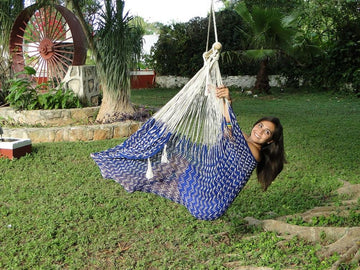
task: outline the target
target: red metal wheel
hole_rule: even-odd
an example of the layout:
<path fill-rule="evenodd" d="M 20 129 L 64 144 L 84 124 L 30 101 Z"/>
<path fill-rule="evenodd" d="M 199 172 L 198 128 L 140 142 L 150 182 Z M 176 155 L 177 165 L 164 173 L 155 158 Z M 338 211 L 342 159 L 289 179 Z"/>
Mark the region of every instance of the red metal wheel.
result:
<path fill-rule="evenodd" d="M 74 14 L 66 8 L 58 5 L 39 7 L 33 5 L 23 10 L 16 19 L 11 32 L 10 41 L 10 50 L 13 60 L 13 68 L 14 72 L 20 72 L 24 70 L 24 66 L 32 66 L 36 71 L 36 76 L 39 82 L 52 82 L 58 85 L 64 77 L 70 65 L 81 65 L 85 64 L 86 56 L 86 40 L 85 35 L 78 20 Z"/>

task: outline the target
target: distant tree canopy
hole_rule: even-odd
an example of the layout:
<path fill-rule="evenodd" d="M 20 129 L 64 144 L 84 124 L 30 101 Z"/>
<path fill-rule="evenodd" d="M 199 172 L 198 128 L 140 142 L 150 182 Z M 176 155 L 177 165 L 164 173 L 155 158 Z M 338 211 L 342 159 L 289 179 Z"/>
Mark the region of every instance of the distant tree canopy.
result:
<path fill-rule="evenodd" d="M 360 2 L 356 0 L 310 0 L 306 1 L 300 0 L 244 0 L 250 11 L 257 6 L 264 9 L 276 8 L 284 15 L 296 14 L 298 18 L 298 25 L 293 29 L 297 32 L 292 39 L 293 55 L 279 57 L 274 61 L 269 62 L 269 74 L 285 74 L 291 81 L 298 81 L 300 77 L 304 82 L 315 86 L 319 86 L 334 90 L 342 89 L 359 94 L 360 78 Z M 208 18 L 194 18 L 186 23 L 178 23 L 163 26 L 160 31 L 160 38 L 153 48 L 151 57 L 155 68 L 158 74 L 169 75 L 192 76 L 203 65 L 202 54 L 205 50 Z M 234 9 L 238 1 L 224 1 L 226 8 L 216 14 L 219 41 L 223 44 L 223 52 L 234 51 L 240 52 L 248 49 L 250 43 L 239 30 L 244 28 L 244 23 Z M 243 57 L 226 58 L 222 57 L 220 61 L 222 74 L 227 75 L 256 74 L 258 67 L 257 63 Z M 352 88 L 345 89 L 344 86 L 352 84 Z M 212 35 L 210 40 L 214 40 Z"/>
<path fill-rule="evenodd" d="M 202 55 L 206 48 L 208 25 L 208 18 L 201 18 L 197 17 L 186 23 L 177 23 L 170 25 L 163 26 L 160 31 L 159 39 L 152 49 L 152 56 L 154 63 L 154 67 L 159 74 L 166 75 L 171 75 L 190 76 L 194 75 L 203 64 Z M 240 32 L 235 30 L 241 23 L 241 19 L 234 10 L 226 9 L 216 14 L 216 21 L 218 32 L 218 40 L 222 43 L 224 50 L 241 50 L 245 44 L 241 41 L 245 39 Z M 221 58 L 221 69 L 224 74 L 232 75 L 245 74 L 256 74 L 257 68 L 255 64 L 251 64 L 249 60 L 245 65 L 244 62 L 234 61 L 228 62 L 225 58 Z M 209 41 L 210 48 L 215 40 L 213 30 L 211 27 Z"/>
<path fill-rule="evenodd" d="M 312 84 L 321 86 L 331 90 L 342 89 L 345 91 L 353 92 L 360 97 L 360 1 L 356 0 L 344 0 L 340 1 L 336 0 L 318 0 L 316 1 L 306 1 L 301 11 L 302 18 L 301 22 L 302 28 L 307 32 L 307 37 L 317 43 L 322 49 L 323 53 L 312 59 L 302 71 L 303 76 L 311 81 Z M 349 84 L 352 84 L 352 89 L 348 89 Z"/>

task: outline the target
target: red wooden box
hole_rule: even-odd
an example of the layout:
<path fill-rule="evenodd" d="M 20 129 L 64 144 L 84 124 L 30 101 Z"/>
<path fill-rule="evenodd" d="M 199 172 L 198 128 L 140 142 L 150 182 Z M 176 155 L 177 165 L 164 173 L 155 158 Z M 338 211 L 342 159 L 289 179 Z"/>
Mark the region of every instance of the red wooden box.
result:
<path fill-rule="evenodd" d="M 31 153 L 32 150 L 31 141 L 30 139 L 10 138 L 0 138 L 0 158 L 9 158 L 7 159 L 19 158 L 23 156 L 27 153 Z"/>
<path fill-rule="evenodd" d="M 156 75 L 154 70 L 140 70 L 138 71 L 132 71 L 130 72 L 131 78 L 131 87 L 132 89 L 151 88 L 155 86 L 155 77 Z"/>

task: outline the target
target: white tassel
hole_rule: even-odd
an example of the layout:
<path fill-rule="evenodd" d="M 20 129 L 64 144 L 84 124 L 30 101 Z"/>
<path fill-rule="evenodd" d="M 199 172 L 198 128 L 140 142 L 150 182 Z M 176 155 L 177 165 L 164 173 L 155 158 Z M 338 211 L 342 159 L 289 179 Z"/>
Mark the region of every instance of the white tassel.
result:
<path fill-rule="evenodd" d="M 148 159 L 148 165 L 146 174 L 146 178 L 149 179 L 153 178 L 154 175 L 153 174 L 151 162 L 149 157 Z"/>
<path fill-rule="evenodd" d="M 166 148 L 167 150 L 167 146 L 165 143 L 164 147 L 161 159 L 161 163 L 169 163 L 169 161 L 167 157 L 167 153 Z"/>

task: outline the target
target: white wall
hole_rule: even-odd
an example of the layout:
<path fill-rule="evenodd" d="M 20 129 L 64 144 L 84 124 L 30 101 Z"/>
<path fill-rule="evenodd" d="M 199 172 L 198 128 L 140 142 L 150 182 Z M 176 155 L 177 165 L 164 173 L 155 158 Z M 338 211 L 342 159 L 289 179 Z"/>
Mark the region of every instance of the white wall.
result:
<path fill-rule="evenodd" d="M 230 87 L 232 86 L 235 87 L 248 89 L 246 88 L 252 88 L 255 84 L 256 76 L 225 76 L 222 78 L 224 85 Z M 155 80 L 157 85 L 162 88 L 181 88 L 191 79 L 186 77 L 172 76 L 156 76 Z M 280 87 L 284 85 L 287 79 L 278 75 L 270 75 L 269 78 L 270 82 L 270 86 L 275 86 Z"/>

